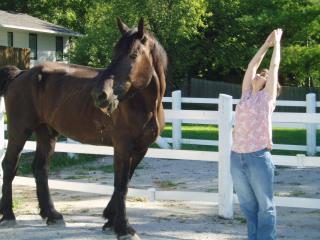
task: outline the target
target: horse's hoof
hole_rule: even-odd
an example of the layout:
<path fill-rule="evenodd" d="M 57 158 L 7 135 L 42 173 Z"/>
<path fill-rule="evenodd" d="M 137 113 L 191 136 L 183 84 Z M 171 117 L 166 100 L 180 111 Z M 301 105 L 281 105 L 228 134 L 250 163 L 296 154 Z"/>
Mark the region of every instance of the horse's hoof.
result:
<path fill-rule="evenodd" d="M 118 238 L 116 239 L 121 240 L 141 240 L 141 238 L 136 234 L 132 235 L 128 234 L 129 235 L 118 236 Z"/>
<path fill-rule="evenodd" d="M 48 226 L 66 226 L 64 219 L 53 220 L 49 220 L 49 218 L 46 223 Z"/>
<path fill-rule="evenodd" d="M 17 225 L 17 223 L 15 219 L 9 220 L 1 219 L 0 222 L 0 227 L 15 227 L 13 226 Z"/>
<path fill-rule="evenodd" d="M 103 235 L 107 238 L 105 239 L 115 239 L 115 234 L 114 230 L 109 228 L 110 229 L 103 229 L 102 231 Z"/>
<path fill-rule="evenodd" d="M 113 232 L 113 226 L 114 226 L 112 222 L 110 220 L 104 224 L 102 228 L 103 233 L 104 232 L 108 232 L 112 230 Z"/>

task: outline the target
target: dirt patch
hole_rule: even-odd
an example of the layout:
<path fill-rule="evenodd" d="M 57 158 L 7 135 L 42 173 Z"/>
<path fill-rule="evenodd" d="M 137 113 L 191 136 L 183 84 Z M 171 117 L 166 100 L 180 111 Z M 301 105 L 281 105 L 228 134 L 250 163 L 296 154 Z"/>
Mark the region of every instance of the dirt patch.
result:
<path fill-rule="evenodd" d="M 142 198 L 129 198 L 127 202 L 128 215 L 130 222 L 137 231 L 142 239 L 155 240 L 199 240 L 246 239 L 246 225 L 237 205 L 235 205 L 235 216 L 233 220 L 226 220 L 218 218 L 218 207 L 215 203 L 168 201 L 149 202 Z M 107 236 L 100 230 L 105 221 L 101 218 L 102 211 L 111 197 L 92 194 L 55 190 L 51 191 L 57 209 L 64 214 L 66 226 L 47 227 L 38 214 L 35 189 L 30 187 L 14 186 L 14 202 L 18 225 L 13 228 L 0 228 L 0 239 L 28 239 L 32 240 L 53 239 L 116 239 L 111 232 Z M 144 188 L 154 187 L 158 189 L 213 192 L 217 192 L 217 163 L 194 161 L 162 160 L 149 158 L 143 161 L 136 171 L 130 186 L 134 188 Z M 278 207 L 278 238 L 287 240 L 320 239 L 320 210 Z M 276 195 L 283 196 L 292 196 L 320 198 L 320 168 L 283 168 L 279 167 L 276 171 L 275 188 Z M 63 179 L 84 182 L 96 182 L 100 184 L 113 185 L 113 175 L 110 171 L 111 158 L 103 158 L 94 164 L 79 166 L 75 168 L 70 168 L 51 175 L 51 179 Z"/>

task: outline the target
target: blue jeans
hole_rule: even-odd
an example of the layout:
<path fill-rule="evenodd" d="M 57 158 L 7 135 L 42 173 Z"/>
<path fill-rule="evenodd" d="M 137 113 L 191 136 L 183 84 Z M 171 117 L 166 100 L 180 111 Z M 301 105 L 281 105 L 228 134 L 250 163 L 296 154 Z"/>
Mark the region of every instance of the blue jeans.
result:
<path fill-rule="evenodd" d="M 240 203 L 240 207 L 245 216 L 247 222 L 248 240 L 276 240 L 276 210 L 273 195 L 274 165 L 272 162 L 270 153 L 266 148 L 255 152 L 247 153 L 243 153 L 231 152 L 231 173 L 235 189 Z"/>

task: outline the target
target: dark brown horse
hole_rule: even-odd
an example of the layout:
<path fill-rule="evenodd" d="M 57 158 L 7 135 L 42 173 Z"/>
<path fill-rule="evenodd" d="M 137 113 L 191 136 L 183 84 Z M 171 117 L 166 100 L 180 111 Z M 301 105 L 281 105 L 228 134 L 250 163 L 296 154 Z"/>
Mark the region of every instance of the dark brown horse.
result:
<path fill-rule="evenodd" d="M 144 23 L 142 18 L 137 28 L 130 29 L 118 18 L 118 26 L 122 36 L 115 46 L 112 61 L 109 67 L 105 69 L 97 69 L 81 66 L 56 63 L 46 63 L 25 71 L 21 71 L 13 66 L 6 66 L 0 70 L 0 92 L 4 97 L 8 120 L 8 145 L 2 165 L 4 173 L 3 177 L 2 198 L 0 204 L 1 224 L 11 223 L 15 221 L 15 216 L 12 209 L 12 182 L 16 173 L 20 154 L 27 139 L 35 132 L 37 144 L 34 160 L 32 166 L 34 176 L 36 180 L 37 194 L 41 217 L 51 224 L 63 221 L 63 217 L 55 208 L 49 192 L 48 181 L 48 174 L 50 158 L 54 151 L 57 136 L 61 134 L 80 142 L 90 144 L 114 146 L 114 166 L 115 170 L 114 191 L 110 201 L 103 212 L 103 216 L 107 221 L 102 229 L 113 228 L 119 239 L 137 239 L 134 229 L 130 227 L 127 219 L 125 202 L 128 188 L 128 183 L 132 176 L 136 167 L 143 158 L 150 144 L 155 141 L 164 125 L 164 116 L 162 102 L 165 90 L 165 74 L 167 63 L 166 53 L 157 40 L 144 29 Z"/>

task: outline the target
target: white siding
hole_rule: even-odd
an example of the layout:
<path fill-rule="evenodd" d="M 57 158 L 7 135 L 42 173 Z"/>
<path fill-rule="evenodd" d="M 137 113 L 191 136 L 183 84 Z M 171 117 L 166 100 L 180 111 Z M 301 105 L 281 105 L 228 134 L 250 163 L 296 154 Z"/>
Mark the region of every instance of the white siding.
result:
<path fill-rule="evenodd" d="M 18 31 L 11 29 L 0 28 L 0 45 L 3 46 L 8 46 L 8 42 L 7 35 L 8 32 L 13 32 L 13 46 L 19 48 L 28 48 L 29 46 L 28 32 L 22 31 Z"/>
<path fill-rule="evenodd" d="M 64 61 L 62 61 L 68 63 L 69 61 L 69 53 L 70 47 L 69 42 L 69 38 L 70 37 L 66 36 L 64 37 L 63 38 L 63 46 L 64 44 L 63 50 L 64 48 L 63 52 L 64 58 L 63 56 Z"/>
<path fill-rule="evenodd" d="M 55 62 L 56 60 L 56 36 L 59 36 L 57 35 L 46 34 L 40 33 L 42 34 L 37 34 L 38 38 L 38 58 L 35 62 L 35 60 L 31 60 L 31 64 L 32 66 L 46 61 L 50 61 Z M 63 37 L 63 44 L 64 44 L 63 48 L 64 56 L 67 56 L 67 53 L 69 49 L 68 44 L 68 37 Z M 65 61 L 63 62 L 68 62 L 66 61 Z"/>
<path fill-rule="evenodd" d="M 4 31 L 6 30 L 0 28 L 0 46 L 7 46 L 7 31 Z"/>
<path fill-rule="evenodd" d="M 38 48 L 38 56 L 37 63 L 41 63 L 45 61 L 55 61 L 55 37 L 54 35 L 44 34 L 37 34 Z"/>
<path fill-rule="evenodd" d="M 13 46 L 19 48 L 28 48 L 29 46 L 29 34 L 28 32 L 20 31 L 13 31 Z"/>
<path fill-rule="evenodd" d="M 7 46 L 7 32 L 13 32 L 13 46 L 19 48 L 29 48 L 29 33 L 33 33 L 37 34 L 37 44 L 38 50 L 37 54 L 38 56 L 37 60 L 31 60 L 31 67 L 37 64 L 47 61 L 56 61 L 56 36 L 59 35 L 41 33 L 35 32 L 31 32 L 20 30 L 10 29 L 4 28 L 0 28 L 0 46 Z M 68 56 L 69 46 L 69 36 L 63 36 L 64 51 L 64 56 Z M 63 61 L 66 62 L 68 61 Z"/>

